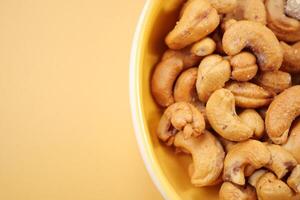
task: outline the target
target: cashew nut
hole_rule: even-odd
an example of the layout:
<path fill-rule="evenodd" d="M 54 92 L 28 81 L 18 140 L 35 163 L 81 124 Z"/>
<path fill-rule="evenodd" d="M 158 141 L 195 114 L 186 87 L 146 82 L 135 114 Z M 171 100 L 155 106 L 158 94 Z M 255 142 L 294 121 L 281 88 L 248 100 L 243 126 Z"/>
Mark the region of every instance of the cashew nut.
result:
<path fill-rule="evenodd" d="M 267 24 L 270 29 L 274 32 L 279 39 L 284 41 L 291 42 L 295 42 L 300 40 L 300 21 L 296 19 L 289 17 L 285 15 L 285 8 L 284 10 L 286 0 L 265 0 L 265 5 L 267 13 Z"/>
<path fill-rule="evenodd" d="M 185 102 L 179 102 L 171 105 L 165 110 L 162 116 L 158 125 L 157 131 L 158 137 L 169 145 L 172 145 L 175 136 L 177 132 L 182 131 L 185 137 L 187 138 L 191 136 L 197 136 L 201 134 L 205 128 L 205 122 L 203 117 L 201 113 L 192 104 Z"/>
<path fill-rule="evenodd" d="M 257 170 L 249 177 L 248 182 L 251 186 L 255 187 L 257 184 L 257 183 L 262 176 L 267 173 L 268 173 L 268 171 L 264 169 L 260 169 L 258 170 Z"/>
<path fill-rule="evenodd" d="M 266 24 L 266 10 L 263 2 L 261 1 L 263 0 L 237 0 L 237 5 L 233 12 L 226 14 L 226 18 L 232 18 L 238 20 L 246 20 L 255 21 L 260 23 L 264 25 Z"/>
<path fill-rule="evenodd" d="M 212 7 L 210 3 L 206 0 L 188 0 L 185 6 L 180 19 L 177 23 L 173 30 L 167 35 L 165 41 L 169 48 L 174 49 L 181 49 L 205 37 L 215 30 L 219 23 L 220 19 L 216 9 Z"/>
<path fill-rule="evenodd" d="M 248 82 L 239 82 L 233 81 L 229 83 L 227 83 L 225 88 L 231 91 L 234 95 L 237 107 L 238 106 L 244 108 L 256 108 L 268 105 L 273 99 L 274 94 L 271 92 L 255 84 Z"/>
<path fill-rule="evenodd" d="M 280 146 L 279 145 L 271 144 L 266 144 L 266 145 L 268 149 L 271 153 L 271 162 L 266 165 L 265 167 L 270 170 L 274 172 L 279 179 L 280 179 L 283 177 L 297 165 L 297 162 L 293 156 L 286 150 Z"/>
<path fill-rule="evenodd" d="M 292 17 L 293 18 L 300 20 L 300 1 L 298 0 L 287 0 L 287 3 L 285 9 L 286 14 Z"/>
<path fill-rule="evenodd" d="M 237 4 L 237 0 L 209 0 L 209 1 L 214 8 L 219 12 L 217 13 L 227 13 L 232 12 L 235 8 Z"/>
<path fill-rule="evenodd" d="M 226 139 L 220 136 L 219 135 L 218 139 L 221 143 L 226 152 L 228 152 L 236 143 L 237 145 L 237 143 Z"/>
<path fill-rule="evenodd" d="M 282 145 L 283 148 L 290 152 L 297 161 L 299 164 L 300 162 L 300 121 L 298 120 L 297 119 L 291 129 L 289 138 L 288 138 L 287 142 Z"/>
<path fill-rule="evenodd" d="M 279 93 L 292 86 L 292 79 L 290 74 L 286 72 L 280 71 L 267 71 L 265 72 L 261 72 L 256 78 L 256 83 L 260 86 L 274 92 L 275 93 Z"/>
<path fill-rule="evenodd" d="M 232 78 L 233 80 L 242 81 L 248 81 L 252 79 L 256 74 L 258 69 L 258 67 L 256 63 L 256 59 L 254 55 L 248 52 L 242 52 L 234 56 L 230 59 L 230 63 L 232 67 Z"/>
<path fill-rule="evenodd" d="M 272 102 L 267 110 L 265 122 L 266 128 L 267 133 L 271 140 L 276 144 L 282 144 L 286 142 L 288 137 L 289 130 L 292 123 L 295 118 L 300 115 L 300 86 L 294 86 L 287 89 L 278 95 Z"/>
<path fill-rule="evenodd" d="M 261 176 L 259 180 L 257 181 L 256 188 L 257 195 L 259 200 L 290 200 L 292 199 L 294 195 L 293 191 L 289 188 L 287 184 L 279 179 L 277 179 L 275 175 L 272 173 L 268 172 Z"/>
<path fill-rule="evenodd" d="M 190 49 L 186 49 L 179 51 L 169 50 L 165 52 L 161 61 L 157 65 L 154 71 L 151 82 L 151 91 L 153 96 L 157 103 L 161 106 L 166 107 L 174 103 L 173 91 L 173 87 L 177 77 L 184 69 L 191 67 L 199 62 L 201 58 L 190 53 Z"/>
<path fill-rule="evenodd" d="M 226 139 L 233 141 L 242 141 L 252 137 L 253 133 L 252 128 L 248 127 L 248 125 L 244 123 L 236 113 L 235 106 L 235 99 L 233 94 L 229 90 L 225 89 L 219 89 L 212 94 L 207 103 L 206 108 L 207 116 L 211 126 L 217 133 Z"/>
<path fill-rule="evenodd" d="M 295 192 L 300 193 L 300 165 L 297 165 L 293 170 L 291 174 L 287 180 L 287 183 Z"/>
<path fill-rule="evenodd" d="M 245 180 L 244 171 L 245 167 L 250 165 L 253 169 L 257 169 L 262 167 L 269 163 L 271 159 L 271 153 L 264 144 L 259 141 L 255 140 L 247 140 L 247 141 L 239 143 L 233 146 L 227 154 L 224 161 L 224 168 L 223 177 L 224 181 L 230 181 L 236 184 L 241 185 L 245 185 Z"/>
<path fill-rule="evenodd" d="M 197 97 L 196 88 L 196 83 L 198 68 L 194 67 L 196 68 L 191 68 L 181 73 L 176 82 L 174 89 L 174 96 L 175 102 L 179 102 L 183 101 L 188 102 L 196 102 L 195 97 Z"/>
<path fill-rule="evenodd" d="M 263 25 L 257 22 L 243 20 L 237 22 L 233 24 L 225 31 L 222 41 L 224 50 L 226 54 L 231 55 L 235 55 L 242 51 L 245 47 L 251 49 L 256 56 L 261 70 L 264 71 L 268 71 L 275 70 L 279 69 L 282 63 L 283 55 L 279 42 L 274 34 L 271 30 L 267 28 Z"/>
<path fill-rule="evenodd" d="M 259 116 L 258 112 L 253 109 L 247 109 L 245 110 L 239 114 L 239 116 L 243 122 L 249 126 L 249 127 L 253 129 L 254 133 L 254 137 L 258 139 L 262 137 L 264 133 L 264 121 L 260 115 Z"/>
<path fill-rule="evenodd" d="M 283 50 L 283 63 L 281 68 L 284 72 L 285 71 L 292 73 L 299 73 L 300 71 L 300 64 L 299 66 L 300 60 L 300 42 L 298 42 L 292 45 L 289 45 L 283 42 L 280 43 Z"/>
<path fill-rule="evenodd" d="M 206 56 L 211 54 L 215 51 L 216 47 L 216 44 L 213 39 L 209 38 L 210 37 L 206 37 L 197 42 L 192 46 L 191 51 L 192 53 L 198 56 Z"/>
<path fill-rule="evenodd" d="M 210 96 L 214 91 L 223 87 L 224 87 L 225 83 L 226 82 L 230 79 L 230 75 L 231 71 L 229 62 L 218 55 L 211 55 L 206 57 L 205 57 L 201 62 L 199 66 L 196 87 L 199 99 L 203 102 L 206 102 Z"/>
<path fill-rule="evenodd" d="M 225 154 L 221 145 L 217 139 L 213 135 L 207 131 L 204 131 L 200 136 L 194 137 L 186 138 L 184 133 L 180 132 L 176 134 L 174 142 L 174 146 L 184 149 L 185 152 L 189 152 L 192 155 L 193 163 L 194 164 L 190 165 L 189 172 L 191 179 L 192 184 L 199 187 L 206 186 L 213 184 L 219 177 L 222 171 L 223 167 L 223 162 Z"/>
<path fill-rule="evenodd" d="M 221 187 L 219 193 L 219 199 L 222 200 L 256 200 L 256 194 L 255 189 L 248 185 L 247 186 L 246 188 L 239 186 L 229 182 L 224 182 Z"/>

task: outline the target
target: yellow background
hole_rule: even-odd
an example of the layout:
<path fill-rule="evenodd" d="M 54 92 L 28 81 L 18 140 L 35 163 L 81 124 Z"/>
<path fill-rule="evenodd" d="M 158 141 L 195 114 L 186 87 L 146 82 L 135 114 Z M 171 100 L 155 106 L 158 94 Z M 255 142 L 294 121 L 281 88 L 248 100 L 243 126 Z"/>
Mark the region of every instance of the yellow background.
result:
<path fill-rule="evenodd" d="M 81 200 L 116 199 L 161 199 L 160 195 L 153 185 L 145 169 L 137 148 L 130 115 L 128 91 L 128 66 L 131 42 L 136 23 L 144 2 L 143 0 L 27 0 L 1 0 L 0 5 L 0 200 Z"/>

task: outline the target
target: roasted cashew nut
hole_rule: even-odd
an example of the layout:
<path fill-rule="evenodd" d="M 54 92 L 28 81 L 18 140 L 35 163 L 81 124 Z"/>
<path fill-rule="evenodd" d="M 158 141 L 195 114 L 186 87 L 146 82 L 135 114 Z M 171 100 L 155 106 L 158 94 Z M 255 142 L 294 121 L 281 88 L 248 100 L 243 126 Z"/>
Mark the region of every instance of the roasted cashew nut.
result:
<path fill-rule="evenodd" d="M 284 9 L 286 0 L 265 0 L 265 5 L 267 13 L 267 24 L 270 29 L 274 32 L 279 39 L 284 41 L 291 42 L 295 42 L 300 40 L 300 21 L 296 19 L 289 17 L 285 15 L 285 11 Z"/>
<path fill-rule="evenodd" d="M 291 174 L 287 180 L 287 184 L 297 193 L 300 193 L 300 165 L 297 165 L 293 170 Z"/>
<path fill-rule="evenodd" d="M 199 99 L 203 102 L 207 102 L 208 99 L 213 92 L 218 89 L 222 88 L 225 84 L 230 78 L 231 71 L 229 62 L 218 55 L 211 55 L 206 57 L 205 57 L 201 62 L 198 69 L 198 75 L 196 85 L 196 87 Z"/>
<path fill-rule="evenodd" d="M 286 150 L 280 146 L 279 145 L 271 144 L 266 144 L 266 145 L 268 149 L 271 153 L 271 162 L 266 165 L 265 167 L 276 174 L 276 176 L 280 179 L 283 177 L 297 165 L 297 162 L 293 156 Z"/>
<path fill-rule="evenodd" d="M 262 72 L 256 77 L 255 82 L 260 86 L 274 92 L 275 93 L 279 93 L 292 86 L 292 79 L 290 74 L 286 72 L 280 71 L 264 71 L 266 72 Z"/>
<path fill-rule="evenodd" d="M 185 102 L 179 102 L 173 104 L 166 109 L 163 114 L 158 125 L 157 132 L 158 136 L 161 140 L 169 145 L 173 145 L 174 136 L 181 130 L 186 138 L 193 136 L 197 136 L 201 134 L 205 128 L 205 122 L 203 117 L 201 113 L 192 104 Z"/>
<path fill-rule="evenodd" d="M 230 63 L 232 67 L 232 78 L 233 80 L 242 81 L 248 81 L 252 79 L 256 74 L 258 70 L 258 67 L 256 63 L 256 57 L 252 54 L 248 52 L 242 52 L 234 56 L 230 59 Z"/>
<path fill-rule="evenodd" d="M 272 173 L 268 172 L 268 173 L 263 174 L 259 179 L 256 184 L 256 189 L 257 195 L 259 200 L 290 200 L 293 198 L 294 194 L 287 184 L 279 179 L 277 179 L 275 175 Z"/>
<path fill-rule="evenodd" d="M 225 88 L 231 91 L 234 95 L 237 107 L 238 106 L 244 108 L 258 108 L 264 106 L 271 104 L 270 103 L 273 99 L 274 94 L 271 92 L 255 84 L 248 82 L 239 82 L 233 81 L 226 84 Z"/>
<path fill-rule="evenodd" d="M 188 69 L 181 73 L 176 82 L 174 89 L 174 96 L 175 102 L 179 102 L 183 101 L 188 102 L 195 102 L 197 97 L 196 88 L 196 82 L 198 70 L 199 69 L 195 67 L 193 68 Z"/>
<path fill-rule="evenodd" d="M 246 20 L 255 21 L 265 25 L 267 20 L 266 19 L 266 10 L 264 4 L 262 0 L 237 0 L 237 5 L 235 9 L 231 13 L 227 13 L 225 18 L 240 20 Z"/>
<path fill-rule="evenodd" d="M 258 139 L 262 137 L 264 133 L 264 121 L 260 115 L 259 116 L 258 112 L 253 109 L 247 109 L 243 111 L 239 114 L 239 116 L 243 122 L 249 126 L 249 127 L 253 129 L 254 133 L 254 137 Z"/>
<path fill-rule="evenodd" d="M 290 133 L 290 135 L 287 141 L 287 142 L 282 145 L 283 148 L 290 152 L 297 161 L 299 164 L 300 162 L 300 121 L 298 120 L 296 120 L 296 121 L 292 127 Z"/>
<path fill-rule="evenodd" d="M 287 89 L 278 95 L 272 102 L 267 110 L 265 122 L 266 128 L 267 133 L 272 141 L 276 144 L 282 144 L 286 142 L 288 138 L 288 135 L 290 127 L 295 118 L 300 115 L 300 86 L 294 86 Z"/>
<path fill-rule="evenodd" d="M 214 40 L 208 37 L 206 37 L 202 39 L 194 44 L 193 45 L 191 49 L 191 53 L 192 53 L 198 56 L 206 56 L 211 54 L 215 51 L 216 47 L 216 44 Z"/>
<path fill-rule="evenodd" d="M 208 119 L 212 127 L 218 134 L 227 139 L 231 141 L 242 141 L 252 137 L 253 133 L 252 128 L 248 127 L 248 125 L 244 123 L 236 113 L 235 106 L 235 99 L 233 94 L 229 90 L 225 89 L 219 89 L 212 94 L 209 99 L 206 106 L 206 110 Z"/>
<path fill-rule="evenodd" d="M 248 185 L 247 186 L 246 188 L 239 186 L 229 182 L 224 182 L 221 187 L 219 193 L 219 199 L 222 200 L 256 200 L 256 194 L 255 189 Z"/>
<path fill-rule="evenodd" d="M 228 13 L 232 12 L 235 8 L 237 4 L 237 0 L 209 0 L 209 1 L 214 8 L 219 12 L 217 13 Z"/>
<path fill-rule="evenodd" d="M 170 49 L 181 49 L 205 37 L 215 30 L 219 23 L 220 19 L 216 9 L 212 7 L 210 3 L 206 0 L 188 0 L 185 6 L 180 19 L 177 23 L 173 30 L 168 34 L 165 40 L 166 43 Z"/>
<path fill-rule="evenodd" d="M 278 70 L 282 64 L 283 54 L 279 42 L 273 32 L 269 29 L 263 25 L 257 22 L 243 20 L 235 23 L 230 26 L 225 32 L 222 39 L 223 47 L 225 53 L 232 56 L 237 54 L 243 50 L 246 47 L 250 48 L 256 56 L 258 61 L 259 66 L 262 71 L 267 71 Z"/>
<path fill-rule="evenodd" d="M 224 161 L 224 168 L 223 177 L 224 181 L 230 181 L 236 184 L 241 185 L 245 185 L 245 179 L 244 170 L 246 166 L 252 166 L 252 168 L 257 169 L 263 167 L 271 161 L 271 153 L 264 144 L 259 141 L 255 140 L 247 140 L 247 141 L 239 143 L 233 146 L 227 154 Z"/>
<path fill-rule="evenodd" d="M 206 186 L 214 184 L 218 179 L 222 172 L 223 166 L 223 162 L 225 155 L 224 151 L 221 145 L 217 139 L 213 135 L 207 131 L 204 131 L 203 134 L 197 137 L 192 137 L 186 138 L 184 133 L 180 132 L 176 134 L 174 142 L 174 146 L 178 148 L 184 149 L 184 152 L 188 152 L 192 155 L 193 163 L 194 164 L 190 165 L 189 172 L 191 179 L 192 184 L 198 187 Z"/>
<path fill-rule="evenodd" d="M 164 54 L 161 61 L 157 65 L 154 71 L 151 82 L 151 91 L 154 98 L 159 105 L 163 107 L 166 107 L 174 103 L 173 91 L 173 87 L 176 80 L 179 74 L 185 69 L 193 66 L 199 62 L 201 58 L 191 53 L 189 48 L 183 50 L 177 51 L 171 50 L 167 50 Z"/>
<path fill-rule="evenodd" d="M 289 45 L 283 42 L 280 43 L 283 51 L 283 63 L 281 69 L 284 71 L 292 73 L 299 73 L 300 71 L 300 64 L 299 66 L 300 60 L 300 42 L 298 42 L 292 45 Z"/>
<path fill-rule="evenodd" d="M 251 186 L 256 187 L 257 184 L 259 180 L 264 174 L 268 173 L 268 171 L 264 169 L 258 169 L 260 170 L 256 170 L 248 179 L 248 182 Z"/>

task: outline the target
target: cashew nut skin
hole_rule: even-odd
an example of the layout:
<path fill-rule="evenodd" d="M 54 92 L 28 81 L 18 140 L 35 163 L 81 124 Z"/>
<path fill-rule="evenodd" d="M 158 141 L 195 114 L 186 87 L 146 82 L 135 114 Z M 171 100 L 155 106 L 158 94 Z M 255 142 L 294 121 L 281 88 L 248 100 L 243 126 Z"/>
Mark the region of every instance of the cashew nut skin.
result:
<path fill-rule="evenodd" d="M 231 71 L 229 62 L 218 55 L 211 55 L 206 57 L 205 57 L 201 62 L 198 69 L 198 75 L 196 85 L 196 87 L 199 99 L 203 102 L 207 102 L 208 99 L 211 94 L 216 90 L 222 88 L 225 84 L 230 78 Z"/>
<path fill-rule="evenodd" d="M 295 192 L 300 193 L 300 165 L 297 165 L 293 170 L 291 174 L 287 180 L 287 183 Z"/>
<path fill-rule="evenodd" d="M 300 121 L 298 120 L 297 119 L 291 129 L 289 137 L 287 141 L 287 142 L 282 145 L 283 148 L 290 152 L 297 161 L 299 164 L 300 162 Z"/>
<path fill-rule="evenodd" d="M 276 144 L 282 144 L 286 142 L 288 138 L 288 135 L 290 127 L 295 118 L 300 115 L 300 85 L 296 86 L 292 86 L 281 93 L 273 100 L 268 109 L 266 115 L 265 124 L 267 133 L 271 140 Z"/>
<path fill-rule="evenodd" d="M 208 37 L 206 37 L 202 39 L 194 44 L 193 45 L 191 49 L 191 52 L 196 55 L 199 56 L 206 56 L 211 54 L 215 51 L 216 47 L 216 44 L 214 40 Z"/>
<path fill-rule="evenodd" d="M 278 178 L 280 179 L 283 177 L 297 165 L 297 162 L 295 158 L 286 150 L 282 147 L 278 145 L 272 144 L 266 144 L 266 145 L 268 149 L 271 153 L 271 159 L 272 161 L 265 166 L 266 168 L 275 173 Z"/>
<path fill-rule="evenodd" d="M 280 71 L 264 71 L 266 72 L 262 72 L 256 77 L 255 82 L 256 83 L 260 86 L 274 92 L 275 93 L 279 93 L 292 86 L 292 79 L 290 74 L 286 72 Z"/>
<path fill-rule="evenodd" d="M 151 85 L 151 91 L 154 98 L 157 103 L 162 107 L 166 107 L 174 103 L 173 91 L 173 87 L 177 77 L 184 69 L 189 68 L 193 66 L 199 62 L 201 58 L 190 53 L 190 49 L 188 48 L 183 50 L 177 51 L 171 50 L 167 50 L 164 54 L 161 61 L 157 65 L 152 76 Z"/>
<path fill-rule="evenodd" d="M 170 49 L 181 49 L 205 37 L 215 30 L 219 23 L 220 19 L 216 9 L 212 7 L 210 3 L 206 0 L 188 0 L 188 1 L 183 11 L 180 19 L 177 23 L 173 30 L 168 34 L 165 40 L 166 43 Z"/>
<path fill-rule="evenodd" d="M 294 195 L 293 191 L 289 188 L 287 184 L 279 179 L 277 179 L 275 175 L 272 173 L 268 172 L 261 176 L 256 185 L 256 189 L 257 195 L 259 200 L 290 200 L 292 199 Z"/>
<path fill-rule="evenodd" d="M 300 21 L 296 19 L 286 16 L 285 13 L 284 9 L 286 0 L 265 0 L 265 5 L 267 13 L 267 25 L 276 35 L 279 39 L 288 42 L 295 42 L 300 40 Z"/>
<path fill-rule="evenodd" d="M 273 99 L 274 94 L 271 92 L 253 83 L 247 82 L 239 82 L 233 81 L 226 84 L 225 88 L 231 91 L 234 95 L 237 107 L 238 106 L 244 108 L 258 108 L 264 106 L 271 104 L 270 103 Z"/>
<path fill-rule="evenodd" d="M 217 13 L 228 13 L 232 12 L 235 8 L 237 4 L 237 0 L 209 0 L 209 1 L 214 8 L 219 12 Z"/>
<path fill-rule="evenodd" d="M 256 200 L 256 194 L 255 189 L 248 185 L 247 186 L 246 188 L 239 186 L 229 182 L 224 182 L 221 187 L 219 193 L 219 199 L 222 200 Z"/>
<path fill-rule="evenodd" d="M 252 109 L 247 109 L 243 111 L 239 114 L 239 116 L 243 122 L 249 126 L 249 127 L 253 129 L 254 133 L 254 137 L 258 139 L 262 137 L 264 133 L 264 121 L 261 116 L 260 116 L 256 110 Z"/>
<path fill-rule="evenodd" d="M 245 20 L 241 20 L 231 25 L 225 32 L 223 36 L 222 42 L 224 51 L 228 55 L 235 55 L 242 51 L 246 47 L 250 48 L 256 56 L 259 66 L 262 71 L 267 71 L 278 70 L 282 64 L 283 54 L 278 40 L 272 31 L 263 25 L 257 22 L 249 21 Z"/>
<path fill-rule="evenodd" d="M 255 21 L 265 25 L 267 20 L 266 14 L 266 10 L 263 2 L 261 1 L 263 0 L 237 0 L 237 5 L 233 12 L 226 14 L 226 17 L 224 18 L 232 18 L 238 20 L 246 20 Z"/>
<path fill-rule="evenodd" d="M 222 172 L 223 166 L 223 162 L 225 155 L 224 151 L 221 145 L 217 139 L 208 131 L 204 131 L 200 136 L 196 137 L 185 138 L 184 134 L 181 132 L 175 135 L 174 146 L 181 148 L 188 152 L 192 155 L 193 163 L 189 168 L 189 172 L 191 179 L 192 184 L 198 187 L 207 186 L 213 184 L 219 177 Z"/>
<path fill-rule="evenodd" d="M 181 130 L 186 138 L 193 136 L 198 136 L 204 131 L 205 127 L 205 122 L 203 117 L 201 113 L 192 104 L 185 102 L 178 102 L 169 106 L 164 112 L 159 122 L 157 130 L 157 134 L 160 139 L 168 145 L 172 145 L 175 135 Z"/>
<path fill-rule="evenodd" d="M 241 185 L 245 185 L 245 180 L 244 171 L 245 167 L 249 165 L 256 169 L 263 167 L 271 161 L 271 153 L 264 144 L 259 141 L 250 139 L 244 142 L 241 142 L 233 146 L 227 154 L 225 158 L 224 162 L 223 181 L 230 181 L 236 184 Z"/>
<path fill-rule="evenodd" d="M 195 97 L 197 97 L 196 90 L 196 83 L 198 68 L 195 67 L 193 68 L 188 69 L 181 73 L 177 80 L 175 84 L 174 91 L 174 96 L 175 102 L 179 102 L 183 101 L 188 102 L 193 102 L 195 101 Z"/>
<path fill-rule="evenodd" d="M 234 56 L 230 59 L 230 63 L 232 67 L 232 78 L 233 80 L 242 81 L 248 81 L 252 79 L 256 74 L 258 70 L 258 67 L 256 63 L 256 57 L 252 54 L 248 52 L 242 52 Z"/>
<path fill-rule="evenodd" d="M 221 136 L 231 141 L 242 141 L 252 137 L 253 131 L 248 125 L 244 123 L 236 113 L 235 106 L 235 99 L 233 95 L 229 90 L 225 89 L 219 89 L 212 94 L 208 101 L 206 105 L 206 111 L 209 122 L 213 129 Z"/>
<path fill-rule="evenodd" d="M 298 42 L 292 45 L 289 45 L 283 42 L 280 42 L 283 52 L 283 63 L 281 69 L 284 71 L 292 73 L 299 73 L 300 71 L 300 64 L 299 66 L 300 60 L 300 42 Z"/>

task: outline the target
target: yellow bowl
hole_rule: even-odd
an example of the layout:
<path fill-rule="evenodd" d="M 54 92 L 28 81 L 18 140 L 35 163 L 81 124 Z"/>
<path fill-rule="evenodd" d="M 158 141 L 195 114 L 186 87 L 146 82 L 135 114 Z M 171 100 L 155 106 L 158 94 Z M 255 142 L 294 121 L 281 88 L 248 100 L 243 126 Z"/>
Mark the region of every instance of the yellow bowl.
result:
<path fill-rule="evenodd" d="M 194 199 L 201 200 L 214 200 L 218 199 L 218 187 L 196 188 L 190 184 L 187 167 L 191 157 L 182 155 L 177 155 L 170 149 L 161 144 L 158 140 L 155 133 L 157 125 L 161 115 L 161 111 L 155 103 L 151 95 L 150 88 L 150 81 L 151 73 L 155 65 L 158 61 L 161 55 L 166 48 L 164 44 L 164 38 L 167 33 L 175 25 L 183 0 L 148 0 L 146 3 L 139 21 L 134 38 L 131 54 L 130 73 L 130 98 L 132 115 L 136 136 L 142 156 L 144 160 L 147 169 L 153 181 L 165 199 L 180 200 L 190 200 Z"/>

